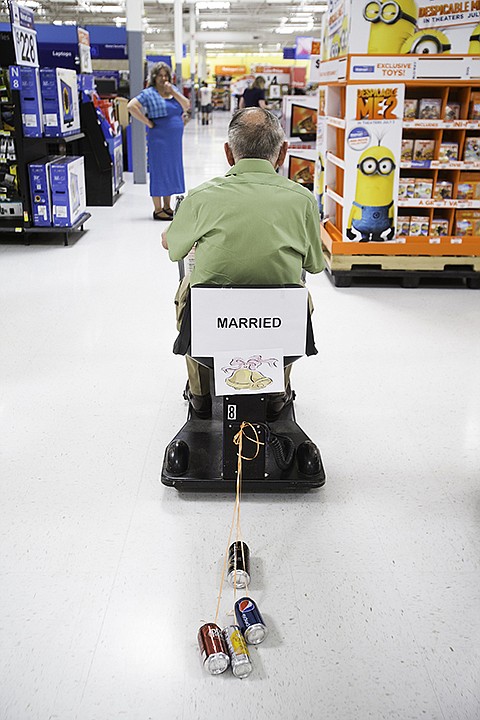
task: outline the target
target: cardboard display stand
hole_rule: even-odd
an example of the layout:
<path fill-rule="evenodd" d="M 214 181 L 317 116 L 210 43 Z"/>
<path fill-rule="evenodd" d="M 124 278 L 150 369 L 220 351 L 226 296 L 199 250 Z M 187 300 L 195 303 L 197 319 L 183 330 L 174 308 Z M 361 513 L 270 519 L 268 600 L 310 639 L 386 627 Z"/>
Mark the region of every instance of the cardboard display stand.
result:
<path fill-rule="evenodd" d="M 477 283 L 480 254 L 480 56 L 474 44 L 480 21 L 480 2 L 461 2 L 461 10 L 448 12 L 449 3 L 440 4 L 425 0 L 405 0 L 399 3 L 332 1 L 323 27 L 325 44 L 321 51 L 324 60 L 320 63 L 319 118 L 317 126 L 317 182 L 314 190 L 325 218 L 321 233 L 330 269 L 375 263 L 376 269 L 388 266 L 382 258 L 397 256 L 411 271 L 433 258 L 430 269 L 437 271 L 442 258 L 445 270 L 460 260 L 470 267 Z M 347 16 L 355 32 L 348 33 L 345 55 L 332 51 L 334 34 L 343 27 Z M 400 11 L 397 18 L 381 16 L 388 11 Z"/>

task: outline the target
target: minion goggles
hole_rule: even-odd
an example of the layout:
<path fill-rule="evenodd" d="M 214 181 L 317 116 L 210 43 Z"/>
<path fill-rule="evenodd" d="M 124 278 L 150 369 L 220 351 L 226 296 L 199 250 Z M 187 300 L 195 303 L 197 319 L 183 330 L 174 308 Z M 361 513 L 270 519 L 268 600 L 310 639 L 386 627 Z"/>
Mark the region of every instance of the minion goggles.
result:
<path fill-rule="evenodd" d="M 390 174 L 396 167 L 396 166 L 392 159 L 386 157 L 379 160 L 372 157 L 366 157 L 356 166 L 364 175 L 371 176 L 375 174 L 386 176 Z"/>
<path fill-rule="evenodd" d="M 374 23 L 382 22 L 388 25 L 393 24 L 402 19 L 406 20 L 416 26 L 416 18 L 403 12 L 398 3 L 392 0 L 385 2 L 379 2 L 375 0 L 367 3 L 363 11 L 364 20 Z"/>

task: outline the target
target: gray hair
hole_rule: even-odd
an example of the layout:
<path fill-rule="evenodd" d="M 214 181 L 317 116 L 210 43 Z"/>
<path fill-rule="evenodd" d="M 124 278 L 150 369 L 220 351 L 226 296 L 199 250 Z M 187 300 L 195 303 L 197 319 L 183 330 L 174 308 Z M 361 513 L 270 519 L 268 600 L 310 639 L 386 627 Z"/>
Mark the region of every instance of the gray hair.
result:
<path fill-rule="evenodd" d="M 159 73 L 163 70 L 167 73 L 168 77 L 168 81 L 171 82 L 172 80 L 172 71 L 170 67 L 167 63 L 163 62 L 157 62 L 152 68 L 150 72 L 149 81 L 148 85 L 155 87 L 156 79 Z"/>
<path fill-rule="evenodd" d="M 269 160 L 273 165 L 277 159 L 285 138 L 283 130 L 277 117 L 267 110 L 256 107 L 242 109 L 234 113 L 228 129 L 228 142 L 235 161 L 246 158 L 253 158 Z"/>

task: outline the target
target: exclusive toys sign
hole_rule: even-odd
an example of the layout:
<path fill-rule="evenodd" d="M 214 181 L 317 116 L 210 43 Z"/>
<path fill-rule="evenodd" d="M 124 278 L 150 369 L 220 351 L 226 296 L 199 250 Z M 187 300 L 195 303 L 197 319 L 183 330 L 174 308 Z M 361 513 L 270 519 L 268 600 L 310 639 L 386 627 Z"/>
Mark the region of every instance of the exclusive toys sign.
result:
<path fill-rule="evenodd" d="M 390 242 L 395 240 L 396 210 L 401 157 L 404 98 L 404 85 L 399 84 L 347 86 L 346 108 L 345 168 L 355 168 L 356 172 L 345 172 L 343 218 L 344 240 L 356 242 Z"/>

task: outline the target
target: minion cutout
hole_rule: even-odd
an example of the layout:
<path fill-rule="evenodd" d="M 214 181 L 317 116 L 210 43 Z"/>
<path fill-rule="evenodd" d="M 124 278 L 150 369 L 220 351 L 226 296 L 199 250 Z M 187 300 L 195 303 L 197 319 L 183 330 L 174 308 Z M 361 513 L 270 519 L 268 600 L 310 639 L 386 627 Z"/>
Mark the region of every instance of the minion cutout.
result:
<path fill-rule="evenodd" d="M 363 242 L 375 241 L 380 242 L 393 239 L 394 235 L 394 202 L 393 198 L 394 184 L 395 159 L 391 150 L 383 146 L 377 145 L 366 149 L 360 157 L 357 167 L 357 179 L 355 197 L 349 217 L 346 233 L 349 240 Z"/>
<path fill-rule="evenodd" d="M 339 38 L 339 44 L 340 56 L 344 57 L 347 53 L 348 48 L 349 32 L 349 17 L 350 16 L 346 15 L 343 20 L 342 26 Z"/>
<path fill-rule="evenodd" d="M 474 29 L 472 34 L 469 40 L 469 47 L 468 54 L 476 55 L 480 55 L 480 22 Z"/>
<path fill-rule="evenodd" d="M 325 20 L 323 23 L 322 29 L 321 52 L 321 60 L 324 61 L 328 60 L 328 26 Z"/>
<path fill-rule="evenodd" d="M 340 36 L 337 32 L 333 37 L 330 49 L 330 59 L 335 59 L 339 57 L 340 55 Z"/>
<path fill-rule="evenodd" d="M 323 218 L 323 199 L 325 184 L 325 170 L 322 153 L 319 153 L 317 162 L 316 167 L 315 177 L 314 192 L 316 194 L 317 198 L 318 205 L 321 218 Z"/>
<path fill-rule="evenodd" d="M 371 24 L 368 48 L 368 53 L 385 55 L 400 54 L 402 46 L 415 32 L 418 15 L 418 10 L 415 0 L 391 0 L 382 2 L 377 0 L 372 0 L 366 3 L 363 12 L 364 19 Z"/>
<path fill-rule="evenodd" d="M 449 38 L 442 31 L 429 29 L 420 31 L 416 33 L 410 38 L 404 42 L 400 51 L 401 54 L 449 54 L 451 50 L 451 44 Z"/>

